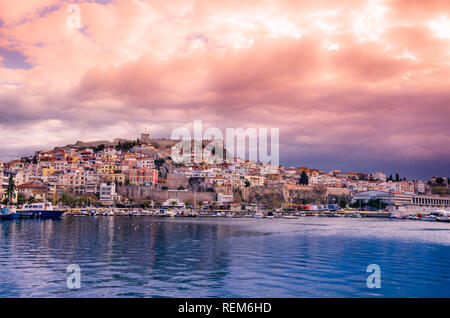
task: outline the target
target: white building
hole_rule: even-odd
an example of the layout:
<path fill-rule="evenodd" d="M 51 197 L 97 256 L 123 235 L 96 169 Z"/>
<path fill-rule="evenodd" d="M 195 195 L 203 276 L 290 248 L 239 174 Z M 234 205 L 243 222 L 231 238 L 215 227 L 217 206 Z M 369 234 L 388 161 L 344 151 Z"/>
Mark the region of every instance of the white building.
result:
<path fill-rule="evenodd" d="M 150 158 L 146 159 L 142 159 L 137 161 L 137 168 L 146 168 L 155 169 L 155 163 L 153 158 Z"/>
<path fill-rule="evenodd" d="M 118 195 L 116 191 L 116 187 L 115 183 L 102 183 L 100 187 L 100 202 L 105 203 L 112 203 L 116 201 L 120 200 L 120 196 Z"/>
<path fill-rule="evenodd" d="M 230 203 L 234 201 L 234 199 L 233 195 L 227 195 L 220 193 L 218 195 L 218 202 L 221 206 L 222 205 L 226 203 Z"/>

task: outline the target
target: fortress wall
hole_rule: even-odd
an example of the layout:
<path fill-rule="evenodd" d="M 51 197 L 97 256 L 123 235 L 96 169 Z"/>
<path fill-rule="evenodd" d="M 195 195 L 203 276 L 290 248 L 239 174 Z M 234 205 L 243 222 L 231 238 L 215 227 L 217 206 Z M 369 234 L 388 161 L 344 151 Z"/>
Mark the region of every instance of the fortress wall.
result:
<path fill-rule="evenodd" d="M 194 203 L 194 197 L 196 201 L 216 201 L 217 197 L 216 193 L 212 192 L 201 192 L 193 193 L 195 192 L 177 191 L 155 190 L 150 187 L 130 185 L 126 186 L 118 186 L 117 189 L 118 193 L 122 196 L 131 198 L 137 202 L 141 202 L 149 200 L 153 200 L 162 202 L 168 199 L 173 198 L 177 198 L 182 201 L 186 202 L 187 201 Z"/>

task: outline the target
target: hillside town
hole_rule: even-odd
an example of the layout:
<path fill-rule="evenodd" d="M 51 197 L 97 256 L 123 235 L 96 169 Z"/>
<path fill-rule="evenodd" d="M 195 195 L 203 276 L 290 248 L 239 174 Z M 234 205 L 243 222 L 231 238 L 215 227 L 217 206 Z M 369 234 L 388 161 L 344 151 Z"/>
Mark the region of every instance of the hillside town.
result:
<path fill-rule="evenodd" d="M 428 180 L 409 180 L 396 174 L 388 174 L 384 172 L 345 172 L 338 170 L 326 171 L 305 166 L 293 167 L 273 167 L 266 163 L 237 158 L 213 165 L 204 160 L 200 163 L 180 164 L 174 162 L 171 157 L 171 149 L 177 141 L 169 139 L 151 138 L 149 134 L 143 134 L 135 140 L 117 139 L 110 141 L 81 142 L 47 151 L 38 151 L 30 156 L 7 162 L 0 162 L 0 197 L 3 204 L 22 204 L 53 200 L 66 206 L 165 206 L 169 205 L 203 209 L 209 208 L 226 209 L 249 209 L 257 205 L 269 209 L 310 209 L 322 205 L 331 205 L 341 208 L 353 208 L 381 210 L 386 209 L 396 210 L 406 208 L 422 209 L 445 208 L 450 207 L 449 185 L 448 178 L 443 176 L 433 176 Z"/>

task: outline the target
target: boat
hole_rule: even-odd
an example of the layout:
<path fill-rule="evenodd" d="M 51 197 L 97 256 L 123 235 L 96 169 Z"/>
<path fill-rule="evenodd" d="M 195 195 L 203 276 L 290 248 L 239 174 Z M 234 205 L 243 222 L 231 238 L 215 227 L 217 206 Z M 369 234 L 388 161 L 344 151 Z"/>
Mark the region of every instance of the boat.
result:
<path fill-rule="evenodd" d="M 274 217 L 274 216 L 273 212 L 269 211 L 271 212 L 267 212 L 266 218 L 273 219 Z"/>
<path fill-rule="evenodd" d="M 1 208 L 0 211 L 0 220 L 7 220 L 16 219 L 18 216 L 14 208 L 10 208 L 6 207 L 8 208 Z"/>
<path fill-rule="evenodd" d="M 421 216 L 414 214 L 410 214 L 408 217 L 409 220 L 421 220 Z"/>
<path fill-rule="evenodd" d="M 66 211 L 65 209 L 55 207 L 51 203 L 47 202 L 43 202 L 45 203 L 41 203 L 25 204 L 18 212 L 21 214 L 27 214 L 32 213 L 33 217 L 44 218 L 58 218 L 62 216 Z"/>
<path fill-rule="evenodd" d="M 252 216 L 255 218 L 263 218 L 264 215 L 260 212 L 256 213 Z"/>
<path fill-rule="evenodd" d="M 435 216 L 436 220 L 436 221 L 441 222 L 450 223 L 450 211 L 448 211 L 441 209 L 442 210 L 438 210 L 431 213 L 431 215 Z"/>
<path fill-rule="evenodd" d="M 438 222 L 441 222 L 450 223 L 450 217 L 446 216 L 442 216 L 444 217 L 436 217 L 436 221 Z"/>
<path fill-rule="evenodd" d="M 425 221 L 436 221 L 437 219 L 437 217 L 433 215 L 429 215 L 422 217 L 421 221 L 422 220 Z"/>
<path fill-rule="evenodd" d="M 287 219 L 296 219 L 298 218 L 294 215 L 285 215 L 283 216 L 282 217 L 282 218 Z"/>
<path fill-rule="evenodd" d="M 170 211 L 160 210 L 159 215 L 161 217 L 174 217 L 175 215 L 176 214 L 172 211 Z"/>

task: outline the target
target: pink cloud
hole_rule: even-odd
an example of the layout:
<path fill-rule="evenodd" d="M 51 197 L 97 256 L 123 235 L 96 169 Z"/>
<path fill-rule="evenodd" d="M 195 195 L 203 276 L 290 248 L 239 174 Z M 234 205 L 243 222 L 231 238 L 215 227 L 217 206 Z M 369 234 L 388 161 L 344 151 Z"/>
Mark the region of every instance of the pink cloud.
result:
<path fill-rule="evenodd" d="M 15 5 L 0 3 L 0 19 L 5 23 L 0 29 L 0 45 L 20 51 L 35 66 L 29 70 L 10 70 L 0 66 L 0 126 L 29 127 L 30 133 L 41 136 L 42 146 L 47 146 L 45 123 L 51 122 L 52 127 L 64 126 L 67 134 L 47 139 L 55 143 L 65 143 L 83 138 L 92 139 L 114 132 L 114 136 L 134 136 L 145 127 L 151 127 L 156 134 L 168 136 L 172 127 L 190 125 L 194 119 L 203 119 L 205 124 L 221 127 L 280 127 L 284 156 L 290 160 L 322 157 L 328 151 L 346 159 L 349 153 L 368 161 L 387 156 L 399 162 L 408 158 L 417 162 L 450 157 L 448 145 L 450 40 L 436 34 L 429 26 L 429 21 L 448 13 L 447 1 L 279 1 L 275 3 L 231 1 L 177 1 L 173 2 L 115 1 L 107 5 L 80 1 L 83 30 L 68 29 L 66 7 L 57 1 L 41 0 Z M 11 144 L 5 141 L 0 147 L 0 152 Z M 26 144 L 16 144 L 17 149 L 26 149 Z"/>

